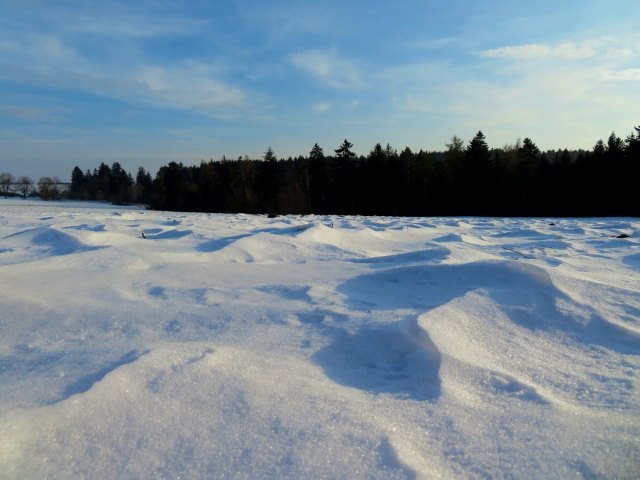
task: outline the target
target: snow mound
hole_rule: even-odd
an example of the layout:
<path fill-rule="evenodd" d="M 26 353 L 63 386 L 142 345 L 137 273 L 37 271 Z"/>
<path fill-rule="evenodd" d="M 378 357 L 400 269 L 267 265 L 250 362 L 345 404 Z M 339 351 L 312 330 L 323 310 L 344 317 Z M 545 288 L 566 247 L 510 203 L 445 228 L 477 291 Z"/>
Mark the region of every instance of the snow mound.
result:
<path fill-rule="evenodd" d="M 6 251 L 14 251 L 22 252 L 22 261 L 32 258 L 39 258 L 49 256 L 59 256 L 94 250 L 99 247 L 87 245 L 81 242 L 73 236 L 54 228 L 43 226 L 33 227 L 7 236 L 0 240 L 0 246 Z M 7 259 L 4 263 L 14 263 Z"/>
<path fill-rule="evenodd" d="M 392 309 L 397 308 L 432 308 L 447 302 L 472 290 L 480 288 L 494 288 L 497 293 L 514 285 L 525 285 L 524 290 L 541 290 L 553 284 L 548 274 L 542 268 L 513 261 L 478 261 L 472 263 L 457 265 L 428 265 L 404 266 L 355 277 L 340 285 L 338 289 L 343 293 L 355 304 L 365 304 L 372 308 Z"/>
<path fill-rule="evenodd" d="M 256 233 L 258 234 L 246 236 L 232 242 L 218 251 L 219 254 L 230 261 L 244 263 L 278 263 L 294 261 L 299 262 L 304 261 L 305 255 L 298 252 L 302 246 L 288 238 L 282 236 L 269 233 Z"/>
<path fill-rule="evenodd" d="M 622 260 L 624 264 L 625 264 L 636 269 L 640 269 L 640 253 L 636 253 L 638 254 L 633 254 L 625 256 L 624 256 Z"/>
<path fill-rule="evenodd" d="M 526 239 L 553 239 L 557 238 L 557 235 L 550 234 L 542 232 L 538 230 L 532 229 L 516 229 L 514 230 L 500 233 L 493 235 L 494 238 L 499 239 L 517 239 L 521 238 Z"/>
<path fill-rule="evenodd" d="M 403 230 L 393 229 L 373 229 L 369 227 L 349 228 L 329 227 L 318 221 L 314 226 L 307 228 L 296 237 L 305 241 L 329 245 L 351 254 L 355 254 L 363 258 L 387 257 L 395 254 L 406 253 L 408 249 L 416 249 L 415 242 L 410 237 L 408 228 Z"/>
<path fill-rule="evenodd" d="M 344 240 L 345 232 L 341 229 L 337 228 L 333 228 L 333 226 L 327 226 L 320 222 L 316 222 L 313 226 L 306 229 L 298 235 L 299 238 L 305 240 L 320 243 L 325 243 L 337 246 Z"/>
<path fill-rule="evenodd" d="M 313 356 L 314 360 L 323 367 L 327 375 L 340 384 L 374 393 L 390 393 L 418 400 L 435 399 L 439 392 L 439 381 L 438 374 L 440 362 L 440 354 L 427 335 L 414 319 L 397 325 L 365 326 L 353 334 L 338 329 L 332 336 L 332 342 Z"/>
<path fill-rule="evenodd" d="M 262 356 L 256 352 L 204 343 L 194 342 L 159 348 L 108 373 L 89 390 L 61 403 L 34 410 L 18 410 L 0 418 L 0 451 L 6 452 L 2 459 L 4 475 L 26 478 L 62 477 L 67 478 L 108 478 L 116 471 L 121 479 L 147 477 L 153 464 L 153 475 L 158 477 L 225 478 L 237 476 L 239 472 L 248 478 L 309 478 L 320 472 L 327 476 L 360 476 L 386 478 L 404 478 L 412 472 L 400 462 L 388 440 L 374 423 L 335 396 L 337 392 L 316 369 L 283 355 Z M 46 457 L 32 455 L 44 449 L 50 453 Z M 91 461 L 80 461 L 86 455 Z"/>

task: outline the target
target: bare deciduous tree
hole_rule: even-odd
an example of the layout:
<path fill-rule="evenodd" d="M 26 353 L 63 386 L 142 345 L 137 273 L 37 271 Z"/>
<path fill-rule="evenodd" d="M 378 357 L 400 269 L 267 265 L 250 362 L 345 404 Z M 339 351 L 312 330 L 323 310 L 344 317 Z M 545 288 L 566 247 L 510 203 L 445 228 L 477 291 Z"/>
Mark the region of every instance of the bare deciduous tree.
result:
<path fill-rule="evenodd" d="M 41 199 L 46 200 L 57 198 L 59 194 L 57 187 L 56 182 L 53 178 L 49 177 L 41 177 L 38 181 L 38 192 Z"/>
<path fill-rule="evenodd" d="M 11 190 L 12 185 L 14 180 L 14 176 L 11 173 L 5 172 L 0 173 L 0 190 L 6 199 Z"/>
<path fill-rule="evenodd" d="M 33 182 L 31 178 L 27 176 L 22 176 L 18 178 L 16 183 L 18 191 L 25 200 L 29 194 L 30 194 L 33 188 Z"/>

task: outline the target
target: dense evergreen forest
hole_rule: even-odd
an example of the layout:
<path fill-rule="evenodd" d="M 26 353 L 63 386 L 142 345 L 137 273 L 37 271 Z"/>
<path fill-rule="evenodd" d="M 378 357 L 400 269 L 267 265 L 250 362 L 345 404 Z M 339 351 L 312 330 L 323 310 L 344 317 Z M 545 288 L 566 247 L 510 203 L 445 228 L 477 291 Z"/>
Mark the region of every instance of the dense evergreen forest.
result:
<path fill-rule="evenodd" d="M 376 144 L 367 156 L 355 156 L 352 143 L 346 140 L 328 156 L 317 143 L 307 156 L 279 160 L 270 147 L 261 159 L 240 158 L 236 160 L 204 161 L 195 167 L 173 162 L 161 167 L 154 178 L 140 166 L 135 179 L 116 163 L 110 166 L 104 164 L 84 174 L 77 166 L 73 171 L 69 197 L 76 199 L 107 200 L 118 203 L 141 202 L 155 209 L 179 211 L 226 212 L 281 214 L 347 214 L 421 216 L 428 215 L 551 216 L 567 216 L 640 215 L 639 187 L 640 171 L 640 126 L 623 140 L 613 132 L 606 141 L 599 140 L 591 151 L 551 151 L 542 153 L 530 138 L 499 149 L 490 149 L 482 132 L 478 132 L 466 145 L 459 137 L 453 137 L 444 152 L 413 152 L 408 148 L 398 152 L 389 145 Z"/>

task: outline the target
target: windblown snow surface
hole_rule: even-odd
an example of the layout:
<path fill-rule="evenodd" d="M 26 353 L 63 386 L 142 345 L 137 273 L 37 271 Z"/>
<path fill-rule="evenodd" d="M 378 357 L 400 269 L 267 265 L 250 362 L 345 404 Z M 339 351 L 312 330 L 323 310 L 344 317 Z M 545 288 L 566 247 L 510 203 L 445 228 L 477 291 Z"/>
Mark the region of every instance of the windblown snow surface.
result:
<path fill-rule="evenodd" d="M 253 478 L 558 478 L 640 478 L 640 219 L 494 219 L 490 218 L 284 217 L 157 212 L 84 204 L 0 200 L 0 479 Z"/>

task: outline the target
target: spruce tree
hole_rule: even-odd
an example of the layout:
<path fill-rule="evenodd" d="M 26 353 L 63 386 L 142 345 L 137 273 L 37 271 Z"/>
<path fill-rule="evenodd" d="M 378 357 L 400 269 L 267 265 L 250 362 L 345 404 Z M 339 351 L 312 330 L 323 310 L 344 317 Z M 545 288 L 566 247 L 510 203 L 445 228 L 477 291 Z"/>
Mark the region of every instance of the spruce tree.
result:
<path fill-rule="evenodd" d="M 71 179 L 71 183 L 69 193 L 69 198 L 76 199 L 86 199 L 86 179 L 85 175 L 77 165 L 72 172 Z"/>
<path fill-rule="evenodd" d="M 322 149 L 316 142 L 309 155 L 310 184 L 309 191 L 311 207 L 311 211 L 316 214 L 325 212 L 326 207 L 327 196 L 329 189 L 329 165 Z"/>
<path fill-rule="evenodd" d="M 491 184 L 491 153 L 482 131 L 479 131 L 468 144 L 465 154 L 463 181 L 463 199 L 464 211 L 474 214 L 490 214 L 490 208 L 496 191 Z"/>
<path fill-rule="evenodd" d="M 351 151 L 353 144 L 351 143 L 346 139 L 345 139 L 338 149 L 335 150 L 337 157 L 344 159 L 349 159 L 353 157 L 355 157 L 355 153 Z"/>
<path fill-rule="evenodd" d="M 324 160 L 324 156 L 323 149 L 317 144 L 319 143 L 315 143 L 311 151 L 310 150 L 309 158 L 311 162 L 315 162 Z"/>

